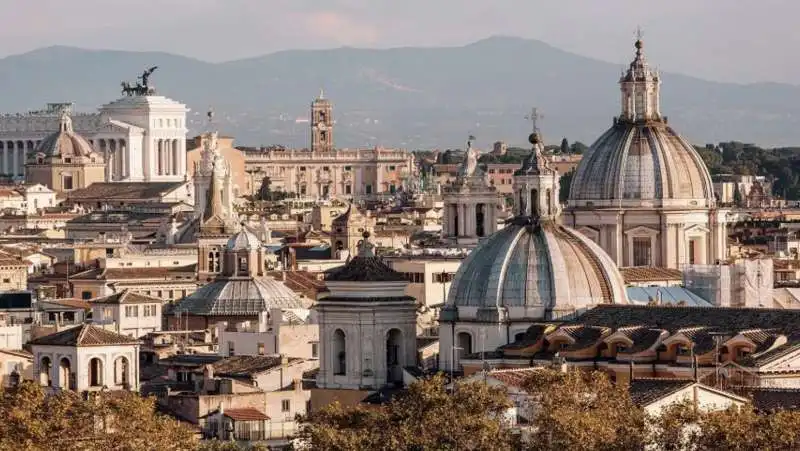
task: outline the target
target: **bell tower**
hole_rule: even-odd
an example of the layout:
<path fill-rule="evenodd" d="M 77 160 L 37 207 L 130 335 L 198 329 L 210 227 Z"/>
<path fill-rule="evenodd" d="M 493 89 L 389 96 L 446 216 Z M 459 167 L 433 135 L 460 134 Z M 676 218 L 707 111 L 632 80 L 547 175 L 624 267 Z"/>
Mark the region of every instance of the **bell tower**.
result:
<path fill-rule="evenodd" d="M 320 151 L 324 152 L 333 150 L 333 130 L 332 105 L 330 101 L 324 97 L 324 93 L 320 91 L 320 96 L 311 103 L 311 116 L 310 120 L 311 128 L 311 150 L 315 152 Z"/>

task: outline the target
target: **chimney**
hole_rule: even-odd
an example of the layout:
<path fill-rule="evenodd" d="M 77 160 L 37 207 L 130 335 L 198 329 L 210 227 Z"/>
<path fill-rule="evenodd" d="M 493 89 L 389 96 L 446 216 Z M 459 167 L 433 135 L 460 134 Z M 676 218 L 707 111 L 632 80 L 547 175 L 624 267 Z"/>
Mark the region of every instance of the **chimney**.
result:
<path fill-rule="evenodd" d="M 300 393 L 303 391 L 302 379 L 300 378 L 294 378 L 294 380 L 293 380 L 295 392 Z"/>
<path fill-rule="evenodd" d="M 212 365 L 208 364 L 204 366 L 203 373 L 203 384 L 202 388 L 203 392 L 214 392 L 216 388 L 216 381 L 214 375 L 214 370 Z"/>

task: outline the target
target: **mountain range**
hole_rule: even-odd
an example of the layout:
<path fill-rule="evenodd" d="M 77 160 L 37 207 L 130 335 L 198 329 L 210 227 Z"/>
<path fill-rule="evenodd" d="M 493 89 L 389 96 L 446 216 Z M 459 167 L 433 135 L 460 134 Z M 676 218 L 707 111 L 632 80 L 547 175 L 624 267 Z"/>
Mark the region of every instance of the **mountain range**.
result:
<path fill-rule="evenodd" d="M 206 130 L 206 110 L 215 110 L 215 128 L 236 138 L 238 144 L 304 146 L 308 144 L 308 112 L 310 103 L 321 91 L 333 102 L 336 122 L 334 138 L 338 147 L 383 145 L 417 149 L 462 147 L 468 136 L 474 134 L 478 146 L 487 148 L 498 139 L 513 145 L 525 145 L 531 125 L 524 117 L 534 105 L 544 115 L 539 125 L 547 143 L 559 143 L 562 137 L 590 143 L 610 126 L 619 109 L 618 81 L 623 65 L 600 61 L 563 51 L 540 41 L 510 37 L 493 37 L 460 47 L 369 49 L 292 50 L 221 63 L 211 63 L 167 53 L 94 50 L 54 46 L 0 59 L 0 111 L 13 113 L 41 109 L 46 102 L 75 101 L 77 111 L 90 111 L 120 96 L 120 81 L 133 81 L 146 67 L 160 66 L 150 79 L 160 93 L 189 105 L 191 132 Z M 662 111 L 680 133 L 695 144 L 736 140 L 768 146 L 800 144 L 800 87 L 775 83 L 743 84 L 720 83 L 672 73 L 662 73 Z M 620 49 L 621 57 L 633 59 L 634 48 Z M 657 66 L 657 56 L 647 55 L 652 65 Z"/>

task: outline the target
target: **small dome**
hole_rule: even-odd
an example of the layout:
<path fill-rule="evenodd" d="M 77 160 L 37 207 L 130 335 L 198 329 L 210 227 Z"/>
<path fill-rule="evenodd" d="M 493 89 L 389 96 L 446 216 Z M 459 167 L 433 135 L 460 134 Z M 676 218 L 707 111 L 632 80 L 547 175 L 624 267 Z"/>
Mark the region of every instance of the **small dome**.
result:
<path fill-rule="evenodd" d="M 43 139 L 37 148 L 36 152 L 49 157 L 54 156 L 91 157 L 98 156 L 91 145 L 85 138 L 74 132 L 71 119 L 65 111 L 60 120 L 59 130 Z"/>
<path fill-rule="evenodd" d="M 180 301 L 176 306 L 176 311 L 184 311 L 196 315 L 255 315 L 273 308 L 292 309 L 306 307 L 298 296 L 282 282 L 269 278 L 261 278 L 257 279 L 237 280 L 217 280 L 204 286 Z"/>
<path fill-rule="evenodd" d="M 554 318 L 599 304 L 628 304 L 623 279 L 610 257 L 593 242 L 575 230 L 547 221 L 541 223 L 526 217 L 519 217 L 479 245 L 460 266 L 449 292 L 448 300 L 454 307 L 503 308 L 524 308 L 522 315 L 528 319 Z"/>
<path fill-rule="evenodd" d="M 256 235 L 248 230 L 246 227 L 242 226 L 242 229 L 231 237 L 226 244 L 226 251 L 238 251 L 245 250 L 250 251 L 260 249 L 262 244 Z"/>
<path fill-rule="evenodd" d="M 711 207 L 714 202 L 713 186 L 707 167 L 693 146 L 662 121 L 639 122 L 619 121 L 597 140 L 584 155 L 576 170 L 569 194 L 569 206 L 574 207 L 597 207 L 608 206 L 637 207 L 641 206 L 656 207 Z"/>

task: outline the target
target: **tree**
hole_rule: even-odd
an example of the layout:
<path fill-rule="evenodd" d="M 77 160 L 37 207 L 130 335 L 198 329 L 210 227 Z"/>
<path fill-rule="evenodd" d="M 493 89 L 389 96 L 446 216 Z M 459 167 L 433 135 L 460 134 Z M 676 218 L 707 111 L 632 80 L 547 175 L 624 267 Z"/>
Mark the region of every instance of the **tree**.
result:
<path fill-rule="evenodd" d="M 733 196 L 733 202 L 736 207 L 741 207 L 743 204 L 743 199 L 741 191 L 738 183 L 735 183 L 734 191 Z"/>
<path fill-rule="evenodd" d="M 338 404 L 333 404 L 304 418 L 298 439 L 312 449 L 341 450 L 363 449 L 378 450 L 501 450 L 514 449 L 515 437 L 502 419 L 511 404 L 504 390 L 481 383 L 460 383 L 451 394 L 446 390 L 444 377 L 440 375 L 427 380 L 418 381 L 410 385 L 408 390 L 398 395 L 386 405 L 371 408 L 358 406 L 346 409 Z"/>
<path fill-rule="evenodd" d="M 563 138 L 561 142 L 560 149 L 560 153 L 563 154 L 568 154 L 570 151 L 570 147 L 567 138 Z"/>
<path fill-rule="evenodd" d="M 559 202 L 563 203 L 567 202 L 570 192 L 571 184 L 575 174 L 575 167 L 568 172 L 562 175 L 559 180 Z"/>
<path fill-rule="evenodd" d="M 0 394 L 0 449 L 9 449 L 30 451 L 49 450 L 98 450 L 187 451 L 196 449 L 197 444 L 190 429 L 177 421 L 155 412 L 155 402 L 153 398 L 143 398 L 134 393 L 124 392 L 107 393 L 100 392 L 85 400 L 79 395 L 70 391 L 60 391 L 48 396 L 42 387 L 32 382 L 23 382 L 18 387 L 4 389 Z"/>
<path fill-rule="evenodd" d="M 599 372 L 586 373 L 579 370 L 564 372 L 549 370 L 542 370 L 534 374 L 526 381 L 525 388 L 530 392 L 535 403 L 534 428 L 529 446 L 533 450 L 549 450 L 578 449 L 590 451 L 597 450 L 616 450 L 643 449 L 646 442 L 646 415 L 642 409 L 634 405 L 624 384 L 614 384 L 605 373 Z"/>
<path fill-rule="evenodd" d="M 570 147 L 570 152 L 574 154 L 583 154 L 588 148 L 586 145 L 579 141 L 575 141 Z"/>

